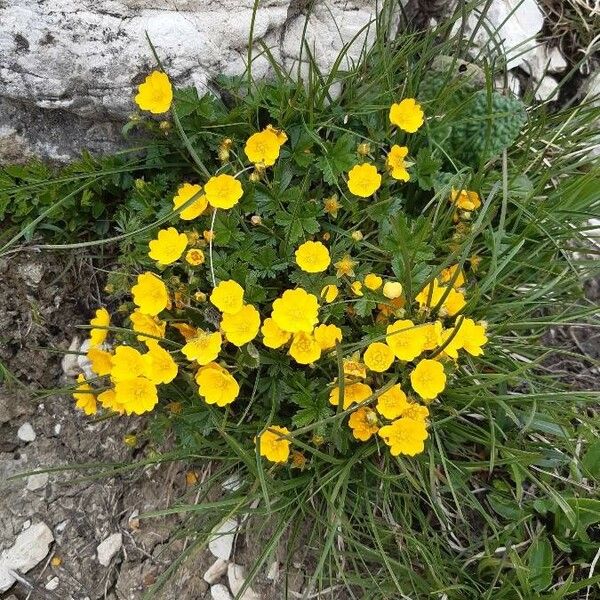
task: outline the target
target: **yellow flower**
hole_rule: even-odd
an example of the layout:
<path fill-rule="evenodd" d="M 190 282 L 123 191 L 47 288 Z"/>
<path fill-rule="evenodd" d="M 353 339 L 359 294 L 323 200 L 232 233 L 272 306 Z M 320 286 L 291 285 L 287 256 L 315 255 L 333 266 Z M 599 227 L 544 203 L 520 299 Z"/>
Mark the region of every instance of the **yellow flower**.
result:
<path fill-rule="evenodd" d="M 115 350 L 112 360 L 112 368 L 110 374 L 113 381 L 117 381 L 134 378 L 140 376 L 145 375 L 146 366 L 140 352 L 134 348 L 127 346 L 118 346 Z"/>
<path fill-rule="evenodd" d="M 279 156 L 281 143 L 277 135 L 272 129 L 266 129 L 250 136 L 247 141 L 244 148 L 245 154 L 252 163 L 260 163 L 266 167 L 273 165 Z"/>
<path fill-rule="evenodd" d="M 278 348 L 287 343 L 291 337 L 291 333 L 282 330 L 271 317 L 264 320 L 261 330 L 262 335 L 263 333 L 263 341 L 264 345 L 270 348 Z"/>
<path fill-rule="evenodd" d="M 464 328 L 463 330 L 464 319 L 456 321 L 453 327 L 442 330 L 442 339 L 443 353 L 454 359 L 458 359 L 458 350 L 463 348 L 464 340 Z"/>
<path fill-rule="evenodd" d="M 410 375 L 411 384 L 414 390 L 425 400 L 433 400 L 437 395 L 443 391 L 446 385 L 446 377 L 442 363 L 435 360 L 423 359 L 417 365 Z"/>
<path fill-rule="evenodd" d="M 344 386 L 343 409 L 345 410 L 354 403 L 359 403 L 370 397 L 373 393 L 371 388 L 369 385 L 362 383 L 346 383 L 345 388 Z M 330 391 L 329 402 L 336 407 L 339 403 L 340 395 L 340 389 L 337 385 Z"/>
<path fill-rule="evenodd" d="M 87 415 L 91 415 L 97 413 L 96 398 L 91 387 L 87 382 L 83 374 L 80 374 L 77 378 L 77 382 L 78 384 L 73 393 L 73 397 L 76 401 L 76 407 L 83 411 Z"/>
<path fill-rule="evenodd" d="M 305 456 L 302 452 L 298 451 L 292 451 L 291 454 L 292 462 L 291 467 L 301 470 L 301 471 L 305 469 L 307 464 L 307 460 Z"/>
<path fill-rule="evenodd" d="M 239 180 L 232 176 L 227 174 L 220 175 L 211 177 L 204 187 L 205 192 L 208 202 L 212 207 L 217 208 L 228 209 L 236 205 L 243 195 L 243 191 L 242 186 Z"/>
<path fill-rule="evenodd" d="M 207 404 L 215 404 L 221 408 L 231 403 L 238 397 L 240 389 L 238 384 L 234 377 L 225 369 L 215 363 L 211 363 L 199 369 L 196 375 L 196 381 L 199 387 L 199 392 Z"/>
<path fill-rule="evenodd" d="M 483 354 L 483 351 L 481 347 L 487 343 L 488 339 L 486 335 L 486 327 L 482 324 L 476 324 L 472 319 L 466 318 L 462 322 L 463 347 L 465 351 L 474 356 L 478 356 Z"/>
<path fill-rule="evenodd" d="M 363 240 L 364 237 L 362 232 L 360 230 L 356 230 L 351 233 L 351 237 L 354 241 L 358 242 L 362 240 Z"/>
<path fill-rule="evenodd" d="M 280 146 L 286 143 L 288 139 L 288 138 L 286 134 L 283 130 L 277 129 L 270 124 L 266 126 L 266 130 L 273 132 L 277 137 Z"/>
<path fill-rule="evenodd" d="M 330 284 L 323 287 L 320 293 L 320 297 L 325 300 L 328 304 L 332 302 L 338 297 L 339 291 L 338 286 Z"/>
<path fill-rule="evenodd" d="M 237 313 L 224 313 L 220 326 L 224 333 L 227 340 L 237 346 L 240 347 L 254 339 L 258 333 L 260 326 L 260 314 L 253 305 L 245 305 Z"/>
<path fill-rule="evenodd" d="M 374 342 L 369 345 L 363 356 L 363 360 L 365 364 L 371 371 L 378 372 L 384 372 L 390 368 L 395 358 L 394 353 L 387 344 L 380 342 Z"/>
<path fill-rule="evenodd" d="M 220 332 L 208 333 L 198 329 L 197 335 L 188 341 L 182 349 L 182 352 L 187 359 L 191 361 L 196 361 L 201 365 L 205 365 L 215 360 L 220 352 L 222 343 L 222 337 Z"/>
<path fill-rule="evenodd" d="M 365 276 L 364 281 L 364 285 L 369 289 L 373 291 L 377 290 L 381 287 L 383 283 L 383 279 L 374 273 L 370 273 Z"/>
<path fill-rule="evenodd" d="M 397 180 L 406 182 L 411 178 L 406 168 L 406 164 L 405 159 L 408 153 L 408 148 L 404 146 L 393 145 L 388 155 L 387 154 L 386 164 L 392 177 Z"/>
<path fill-rule="evenodd" d="M 415 298 L 415 300 L 419 305 L 422 308 L 436 307 L 440 302 L 447 288 L 443 286 L 439 286 L 438 280 L 434 278 L 430 283 L 423 288 Z"/>
<path fill-rule="evenodd" d="M 280 298 L 276 299 L 273 303 L 273 310 L 271 316 L 275 322 L 282 330 L 294 333 L 301 331 L 311 333 L 318 320 L 318 311 L 319 307 L 317 299 L 313 294 L 307 293 L 303 288 L 298 288 L 293 290 L 286 290 Z"/>
<path fill-rule="evenodd" d="M 291 441 L 283 437 L 291 432 L 285 427 L 271 425 L 262 433 L 258 436 L 258 446 L 260 455 L 275 463 L 285 463 L 289 459 Z"/>
<path fill-rule="evenodd" d="M 114 389 L 110 389 L 98 394 L 97 399 L 103 407 L 108 410 L 111 410 L 120 414 L 124 414 L 125 410 L 124 406 L 117 401 L 116 393 Z"/>
<path fill-rule="evenodd" d="M 151 272 L 145 272 L 137 276 L 137 284 L 133 286 L 131 290 L 134 303 L 138 306 L 141 313 L 152 316 L 156 316 L 168 306 L 168 295 L 166 287 L 162 280 Z"/>
<path fill-rule="evenodd" d="M 325 271 L 330 264 L 331 261 L 328 249 L 321 242 L 307 241 L 298 247 L 295 252 L 296 262 L 303 271 L 310 273 L 317 273 Z"/>
<path fill-rule="evenodd" d="M 461 288 L 465 283 L 465 279 L 464 274 L 462 270 L 457 263 L 445 269 L 443 269 L 440 275 L 440 282 L 445 284 L 449 284 L 452 280 L 458 270 L 456 277 L 453 283 L 453 288 Z"/>
<path fill-rule="evenodd" d="M 335 347 L 336 343 L 342 341 L 342 330 L 335 325 L 331 324 L 328 325 L 322 324 L 315 328 L 313 335 L 320 346 L 321 350 L 328 350 Z"/>
<path fill-rule="evenodd" d="M 163 349 L 156 341 L 151 342 L 147 342 L 149 351 L 142 356 L 145 364 L 145 376 L 155 384 L 166 384 L 171 382 L 177 375 L 178 371 L 178 367 L 176 363 L 169 352 Z"/>
<path fill-rule="evenodd" d="M 402 295 L 403 289 L 401 283 L 393 281 L 387 281 L 384 285 L 383 290 L 383 294 L 386 298 L 390 299 L 394 299 L 398 298 Z"/>
<path fill-rule="evenodd" d="M 334 264 L 334 265 L 337 270 L 336 276 L 339 278 L 343 276 L 355 277 L 354 268 L 358 263 L 351 258 L 347 253 L 342 259 Z"/>
<path fill-rule="evenodd" d="M 429 415 L 429 411 L 427 407 L 419 404 L 415 402 L 409 402 L 406 409 L 402 413 L 401 417 L 407 417 L 416 420 L 426 421 L 426 420 Z"/>
<path fill-rule="evenodd" d="M 152 71 L 146 78 L 142 84 L 138 86 L 138 93 L 135 97 L 135 102 L 141 110 L 145 110 L 155 114 L 159 114 L 167 112 L 170 108 L 173 97 L 173 92 L 171 84 L 168 77 L 165 73 L 158 71 Z"/>
<path fill-rule="evenodd" d="M 424 442 L 428 435 L 424 421 L 404 417 L 392 422 L 391 424 L 380 428 L 379 435 L 390 448 L 390 453 L 394 456 L 401 454 L 410 456 L 414 456 L 424 451 Z"/>
<path fill-rule="evenodd" d="M 342 204 L 338 200 L 338 194 L 333 194 L 333 195 L 324 199 L 324 210 L 326 213 L 331 215 L 334 219 L 337 218 L 338 212 L 341 207 L 342 209 Z"/>
<path fill-rule="evenodd" d="M 420 355 L 424 349 L 425 339 L 424 333 L 420 327 L 415 327 L 414 323 L 410 320 L 398 320 L 388 326 L 386 330 L 387 335 L 386 340 L 387 344 L 392 350 L 397 358 L 404 361 L 410 361 Z"/>
<path fill-rule="evenodd" d="M 204 240 L 208 243 L 215 240 L 215 235 L 214 231 L 210 230 L 206 230 L 204 231 L 203 232 L 203 236 Z"/>
<path fill-rule="evenodd" d="M 321 347 L 318 341 L 311 334 L 301 331 L 294 334 L 291 345 L 290 346 L 289 353 L 296 362 L 304 365 L 313 363 L 321 357 Z"/>
<path fill-rule="evenodd" d="M 376 412 L 367 407 L 360 407 L 352 413 L 349 418 L 348 424 L 352 431 L 354 438 L 361 441 L 368 441 L 379 429 L 377 422 L 378 421 Z"/>
<path fill-rule="evenodd" d="M 165 336 L 166 323 L 157 318 L 143 313 L 136 309 L 129 317 L 134 331 L 139 334 L 147 334 L 145 335 L 137 335 L 136 339 L 143 342 L 155 338 L 161 338 Z M 147 336 L 154 336 L 152 337 L 145 337 Z"/>
<path fill-rule="evenodd" d="M 424 112 L 414 98 L 406 98 L 399 103 L 395 103 L 391 105 L 389 113 L 389 119 L 392 124 L 409 133 L 414 133 L 424 124 Z"/>
<path fill-rule="evenodd" d="M 377 411 L 384 417 L 388 419 L 395 419 L 401 416 L 406 409 L 410 406 L 406 395 L 399 384 L 395 384 L 389 390 L 379 395 L 376 407 Z"/>
<path fill-rule="evenodd" d="M 423 324 L 420 328 L 424 335 L 425 339 L 424 350 L 432 350 L 438 347 L 442 344 L 442 324 L 439 320 L 434 322 L 428 323 Z"/>
<path fill-rule="evenodd" d="M 205 195 L 200 195 L 185 208 L 179 212 L 179 217 L 183 220 L 193 220 L 202 214 L 208 206 L 208 201 Z M 177 209 L 182 206 L 193 197 L 201 192 L 202 189 L 200 185 L 185 183 L 178 188 L 176 196 L 173 199 L 174 209 Z"/>
<path fill-rule="evenodd" d="M 472 211 L 478 209 L 481 205 L 481 200 L 479 195 L 476 191 L 463 190 L 457 190 L 452 187 L 450 200 L 457 208 L 468 211 Z"/>
<path fill-rule="evenodd" d="M 351 358 L 347 358 L 343 359 L 343 367 L 344 375 L 350 377 L 362 378 L 362 379 L 366 378 L 366 368 L 364 364 L 360 361 L 358 351 Z"/>
<path fill-rule="evenodd" d="M 91 367 L 95 374 L 99 376 L 104 376 L 110 374 L 112 367 L 112 354 L 97 347 L 91 347 L 87 353 L 87 357 L 91 363 Z"/>
<path fill-rule="evenodd" d="M 368 163 L 364 163 L 359 165 L 355 165 L 348 173 L 348 187 L 351 193 L 357 196 L 365 198 L 371 196 L 378 190 L 381 185 L 382 178 L 374 165 Z"/>
<path fill-rule="evenodd" d="M 173 227 L 159 231 L 157 238 L 149 242 L 149 256 L 160 264 L 165 265 L 171 264 L 180 258 L 187 245 L 188 241 L 187 237 L 184 233 L 180 233 Z"/>
<path fill-rule="evenodd" d="M 205 261 L 205 257 L 204 253 L 201 249 L 195 248 L 190 248 L 186 254 L 185 259 L 187 263 L 193 266 L 197 266 L 202 265 Z"/>
<path fill-rule="evenodd" d="M 362 283 L 359 281 L 354 281 L 350 286 L 351 289 L 354 294 L 359 297 L 363 296 L 362 287 Z"/>
<path fill-rule="evenodd" d="M 158 402 L 157 386 L 145 377 L 139 377 L 133 377 L 116 382 L 114 390 L 115 392 L 115 401 L 122 406 L 127 414 L 137 414 L 139 415 L 152 410 Z"/>
<path fill-rule="evenodd" d="M 465 296 L 460 292 L 452 288 L 448 292 L 446 299 L 444 301 L 440 314 L 444 315 L 453 316 L 462 310 L 466 304 Z"/>
<path fill-rule="evenodd" d="M 110 316 L 108 312 L 105 308 L 98 308 L 95 313 L 95 317 L 90 320 L 90 325 L 92 328 L 90 331 L 90 346 L 99 346 L 106 340 L 108 333 L 107 327 L 110 325 Z M 99 329 L 94 327 L 102 327 Z"/>
<path fill-rule="evenodd" d="M 235 280 L 222 281 L 215 287 L 210 296 L 210 302 L 215 306 L 223 313 L 236 313 L 240 311 L 243 305 L 244 289 Z"/>

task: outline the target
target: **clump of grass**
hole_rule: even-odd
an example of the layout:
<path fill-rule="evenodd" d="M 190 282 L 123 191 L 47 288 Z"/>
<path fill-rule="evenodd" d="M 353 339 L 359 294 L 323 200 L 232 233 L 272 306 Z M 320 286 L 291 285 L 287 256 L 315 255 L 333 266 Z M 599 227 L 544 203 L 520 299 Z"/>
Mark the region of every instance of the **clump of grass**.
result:
<path fill-rule="evenodd" d="M 581 282 L 595 270 L 585 234 L 589 218 L 599 212 L 598 167 L 588 155 L 600 109 L 585 104 L 550 113 L 547 107 L 526 106 L 522 128 L 503 145 L 494 144 L 507 129 L 499 125 L 519 111 L 497 99 L 493 81 L 502 74 L 482 63 L 483 83 L 475 85 L 456 75 L 452 61 L 439 73 L 423 103 L 428 125 L 409 142 L 415 161 L 407 186 L 382 191 L 382 201 L 362 205 L 348 193 L 344 177 L 354 162 L 357 142 L 378 150 L 390 142 L 386 114 L 392 101 L 419 94 L 436 55 L 468 59 L 468 43 L 451 34 L 452 20 L 427 33 L 390 37 L 392 4 L 387 4 L 376 23 L 375 43 L 354 66 L 346 67 L 345 49 L 330 74 L 321 71 L 306 44 L 307 75 L 302 83 L 271 59 L 272 81 L 253 81 L 250 68 L 244 77 L 218 81 L 221 97 L 199 97 L 192 89 L 177 93 L 173 113 L 173 133 L 156 141 L 157 168 L 168 173 L 175 162 L 178 176 L 201 182 L 217 170 L 224 137 L 233 139 L 232 161 L 246 168 L 240 148 L 247 136 L 271 123 L 287 132 L 290 142 L 270 177 L 249 183 L 241 205 L 201 223 L 216 233 L 210 264 L 217 278 L 244 281 L 248 300 L 261 305 L 295 283 L 308 288 L 317 286 L 306 274 L 291 271 L 293 247 L 323 229 L 336 245 L 403 284 L 408 312 L 415 295 L 445 267 L 457 263 L 469 276 L 467 313 L 487 322 L 489 340 L 482 357 L 464 357 L 453 370 L 453 380 L 433 406 L 425 452 L 414 458 L 392 456 L 381 442 L 357 443 L 350 434 L 342 412 L 334 412 L 323 399 L 323 383 L 339 373 L 343 351 L 360 348 L 382 331 L 372 322 L 347 347 L 337 346 L 338 365 L 299 370 L 285 355 L 266 354 L 260 344 L 226 355 L 242 379 L 243 406 L 220 409 L 198 398 L 188 367 L 181 367 L 182 376 L 166 386 L 145 434 L 154 446 L 171 433 L 177 439 L 177 453 L 151 460 L 212 459 L 212 475 L 199 485 L 195 504 L 179 503 L 148 518 L 176 512 L 187 517 L 183 532 L 194 540 L 181 559 L 205 546 L 214 528 L 231 516 L 250 515 L 246 527 L 264 541 L 255 564 L 249 567 L 248 585 L 285 541 L 288 557 L 301 550 L 314 562 L 306 594 L 336 586 L 354 598 L 436 597 L 454 599 L 593 598 L 598 588 L 597 559 L 598 487 L 597 394 L 572 388 L 544 362 L 553 349 L 544 347 L 542 336 L 552 326 L 589 324 L 598 309 L 584 299 Z M 118 295 L 128 294 L 135 272 L 154 268 L 146 247 L 159 225 L 180 223 L 169 198 L 148 219 L 120 224 L 121 268 L 110 282 Z M 307 462 L 304 470 L 266 464 L 253 437 L 283 419 L 297 428 L 290 440 Z M 183 293 L 168 319 L 204 327 L 210 314 L 188 302 L 191 290 L 211 291 L 213 272 L 163 272 L 169 285 Z M 480 209 L 457 220 L 449 197 L 452 187 L 467 187 L 484 199 Z M 309 200 L 335 190 L 348 216 L 328 220 Z M 121 341 L 135 344 L 131 328 L 105 326 Z M 221 483 L 233 475 L 243 483 L 237 491 L 220 492 Z M 166 336 L 161 342 L 175 353 L 185 340 Z M 266 231 L 249 227 L 248 215 L 260 216 Z M 156 594 L 177 565 L 173 565 L 147 595 Z M 101 240 L 63 246 L 69 250 L 107 243 Z M 363 319 L 372 313 L 358 301 L 356 310 Z M 270 57 L 265 46 L 250 56 L 250 64 L 260 55 Z M 352 241 L 351 232 L 360 229 L 365 238 Z M 286 196 L 289 186 L 303 193 Z"/>

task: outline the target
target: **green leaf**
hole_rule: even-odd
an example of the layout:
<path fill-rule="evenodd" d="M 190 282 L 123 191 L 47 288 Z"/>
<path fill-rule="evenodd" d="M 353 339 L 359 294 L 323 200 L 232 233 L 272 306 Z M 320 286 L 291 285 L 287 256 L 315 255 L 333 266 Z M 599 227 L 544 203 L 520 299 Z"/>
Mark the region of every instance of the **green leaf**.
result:
<path fill-rule="evenodd" d="M 533 588 L 539 592 L 549 587 L 552 582 L 553 552 L 550 542 L 545 537 L 536 539 L 529 548 L 528 553 L 528 561 L 530 572 L 530 582 Z"/>
<path fill-rule="evenodd" d="M 340 175 L 350 169 L 356 163 L 355 141 L 352 135 L 344 134 L 338 138 L 334 144 L 325 142 L 326 154 L 318 159 L 318 164 L 323 174 L 323 179 L 330 185 L 335 185 Z"/>
<path fill-rule="evenodd" d="M 590 445 L 582 460 L 582 466 L 590 475 L 596 479 L 600 479 L 600 441 L 596 441 Z"/>
<path fill-rule="evenodd" d="M 420 188 L 427 191 L 431 190 L 434 186 L 435 176 L 441 168 L 443 162 L 438 158 L 434 157 L 430 149 L 426 148 L 422 148 L 417 152 L 415 169 L 417 182 Z"/>

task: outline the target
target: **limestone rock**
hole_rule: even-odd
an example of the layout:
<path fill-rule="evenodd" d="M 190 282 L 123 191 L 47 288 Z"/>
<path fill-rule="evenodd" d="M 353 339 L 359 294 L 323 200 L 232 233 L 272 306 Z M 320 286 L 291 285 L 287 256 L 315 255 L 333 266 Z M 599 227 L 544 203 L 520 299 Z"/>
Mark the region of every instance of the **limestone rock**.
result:
<path fill-rule="evenodd" d="M 219 527 L 213 532 L 211 539 L 209 542 L 209 550 L 215 557 L 227 561 L 230 557 L 232 552 L 234 537 L 238 527 L 237 521 L 232 519 L 228 519 Z"/>
<path fill-rule="evenodd" d="M 227 572 L 229 587 L 231 591 L 238 600 L 260 600 L 260 596 L 249 586 L 240 594 L 241 591 L 245 583 L 245 569 L 240 565 L 234 563 L 230 563 L 227 568 Z"/>
<path fill-rule="evenodd" d="M 132 100 L 135 88 L 156 64 L 145 34 L 151 39 L 162 62 L 177 85 L 193 85 L 204 93 L 208 82 L 218 74 L 234 74 L 244 72 L 254 0 L 177 0 L 170 3 L 151 0 L 4 0 L 0 6 L 0 158 L 4 152 L 11 160 L 20 159 L 9 154 L 35 155 L 64 161 L 86 147 L 95 152 L 109 152 L 121 143 L 120 125 L 135 109 Z M 308 24 L 306 40 L 323 69 L 330 67 L 340 48 L 374 17 L 377 0 L 316 0 Z M 302 0 L 262 0 L 255 19 L 253 35 L 255 47 L 264 42 L 276 58 L 291 66 L 299 57 L 307 3 Z M 260 56 L 253 64 L 254 75 L 263 76 L 269 71 L 266 59 Z M 358 53 L 365 38 L 374 35 L 373 26 L 354 43 L 350 56 Z"/>
<path fill-rule="evenodd" d="M 228 589 L 225 585 L 221 584 L 217 584 L 210 587 L 211 595 L 212 600 L 232 600 L 232 597 Z"/>
<path fill-rule="evenodd" d="M 17 432 L 17 436 L 21 441 L 28 442 L 33 442 L 36 438 L 36 434 L 30 422 L 24 422 L 19 428 Z"/>
<path fill-rule="evenodd" d="M 207 570 L 204 574 L 203 578 L 207 583 L 211 585 L 216 583 L 227 571 L 228 565 L 228 561 L 218 558 Z"/>
<path fill-rule="evenodd" d="M 535 38 L 543 26 L 544 16 L 536 0 L 492 0 L 486 15 L 484 27 L 479 25 L 480 11 L 472 10 L 466 20 L 464 34 L 467 38 L 477 29 L 473 42 L 479 47 L 484 47 L 490 52 L 497 53 L 499 47 L 506 56 L 508 69 L 523 65 L 534 58 L 538 44 Z M 460 22 L 456 22 L 456 30 L 460 29 Z"/>
<path fill-rule="evenodd" d="M 27 482 L 26 486 L 27 490 L 31 491 L 35 491 L 45 487 L 48 482 L 49 478 L 48 473 L 39 473 L 31 475 L 27 478 Z"/>
<path fill-rule="evenodd" d="M 39 522 L 22 531 L 17 537 L 13 546 L 3 551 L 0 555 L 0 593 L 8 590 L 17 579 L 19 573 L 27 573 L 47 556 L 49 549 L 49 545 L 53 542 L 54 538 L 50 529 L 44 522 Z"/>
<path fill-rule="evenodd" d="M 122 533 L 113 533 L 100 543 L 97 548 L 97 552 L 98 562 L 103 566 L 108 566 L 113 557 L 119 552 L 122 546 Z"/>

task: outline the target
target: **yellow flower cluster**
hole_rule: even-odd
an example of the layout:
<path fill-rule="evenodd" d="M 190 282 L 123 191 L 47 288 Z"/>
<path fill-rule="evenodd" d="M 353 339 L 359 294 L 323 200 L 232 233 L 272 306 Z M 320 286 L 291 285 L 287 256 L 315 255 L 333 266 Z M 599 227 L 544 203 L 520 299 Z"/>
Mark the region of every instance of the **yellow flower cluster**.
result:
<path fill-rule="evenodd" d="M 105 409 L 122 414 L 140 414 L 152 410 L 158 401 L 157 385 L 170 383 L 177 376 L 178 370 L 177 364 L 169 352 L 160 346 L 156 338 L 164 336 L 165 324 L 154 317 L 137 310 L 130 316 L 133 329 L 139 334 L 137 338 L 146 346 L 146 351 L 142 353 L 132 346 L 121 345 L 110 351 L 106 343 L 110 317 L 107 309 L 99 309 L 90 323 L 92 327 L 87 357 L 92 371 L 97 377 L 93 380 L 87 380 L 83 374 L 78 377 L 78 384 L 73 395 L 76 401 L 76 406 L 89 415 L 97 413 L 97 402 Z M 101 324 L 104 329 L 97 329 Z"/>
<path fill-rule="evenodd" d="M 465 316 L 467 280 L 460 265 L 446 267 L 414 296 L 407 297 L 401 283 L 365 263 L 374 253 L 360 251 L 371 243 L 373 231 L 362 221 L 348 225 L 345 214 L 334 227 L 331 220 L 352 203 L 341 189 L 319 201 L 332 227 L 299 245 L 291 258 L 300 271 L 290 279 L 298 284 L 275 288 L 268 280 L 265 296 L 233 279 L 214 281 L 222 266 L 213 266 L 214 226 L 202 233 L 187 222 L 211 217 L 214 225 L 218 210 L 230 210 L 255 189 L 254 182 L 271 186 L 268 168 L 286 155 L 287 134 L 270 125 L 246 138 L 243 152 L 250 164 L 234 175 L 223 172 L 234 167 L 229 155 L 241 162 L 244 156 L 234 149 L 235 139 L 223 138 L 217 148 L 221 168 L 200 182 L 182 182 L 172 199 L 173 212 L 192 229 L 184 233 L 172 226 L 160 229 L 149 243 L 148 255 L 156 264 L 155 271 L 165 272 L 164 279 L 150 271 L 140 273 L 130 291 L 135 309 L 129 316 L 132 332 L 128 343 L 111 348 L 106 341 L 111 318 L 106 309 L 99 309 L 91 321 L 89 360 L 95 378 L 79 376 L 74 394 L 77 406 L 87 414 L 95 414 L 98 405 L 121 414 L 140 414 L 153 409 L 158 401 L 158 386 L 171 383 L 183 370 L 196 382 L 199 396 L 208 404 L 226 408 L 243 393 L 245 360 L 267 363 L 277 354 L 251 344 L 261 332 L 263 347 L 288 353 L 293 364 L 307 366 L 306 373 L 328 373 L 323 381 L 330 404 L 343 412 L 353 437 L 362 442 L 380 438 L 393 456 L 423 453 L 432 403 L 444 392 L 457 360 L 466 354 L 480 356 L 487 341 L 486 325 Z M 382 188 L 410 181 L 409 149 L 401 136 L 417 132 L 426 121 L 418 101 L 408 97 L 389 107 L 389 121 L 400 143 L 391 144 L 380 159 L 373 158 L 373 142 L 363 141 L 356 150 L 360 159 L 347 172 L 347 189 L 358 198 L 370 198 Z M 256 451 L 271 462 L 305 467 L 305 455 L 293 449 L 295 432 L 282 425 L 268 423 L 255 438 Z M 157 115 L 169 111 L 174 94 L 167 76 L 156 70 L 141 84 L 135 100 L 140 108 Z M 449 199 L 456 217 L 465 220 L 482 205 L 477 191 L 452 189 Z M 161 346 L 169 326 L 185 339 L 172 353 Z M 269 230 L 266 215 L 245 213 L 247 224 Z M 372 304 L 373 320 L 363 332 L 360 318 Z M 273 297 L 270 313 L 256 298 Z M 210 280 L 198 268 L 208 261 Z M 212 289 L 201 288 L 197 281 L 212 281 Z M 235 362 L 238 349 L 243 348 L 244 361 Z M 181 318 L 184 310 L 193 319 L 190 323 Z M 188 283 L 177 272 L 184 267 Z M 233 268 L 230 276 L 239 277 Z"/>
<path fill-rule="evenodd" d="M 354 195 L 363 198 L 367 198 L 371 196 L 381 187 L 383 179 L 376 166 L 368 162 L 354 165 L 348 173 L 348 189 Z M 420 105 L 412 98 L 408 98 L 392 105 L 389 112 L 390 123 L 406 133 L 414 133 L 424 124 L 424 114 Z M 406 168 L 411 164 L 406 160 L 409 150 L 406 146 L 393 144 L 386 157 L 385 164 L 391 177 L 395 180 L 405 182 L 410 181 L 410 175 Z M 335 205 L 333 209 L 326 210 L 335 217 L 339 206 Z M 359 147 L 359 154 L 365 155 L 369 153 L 362 151 Z"/>

